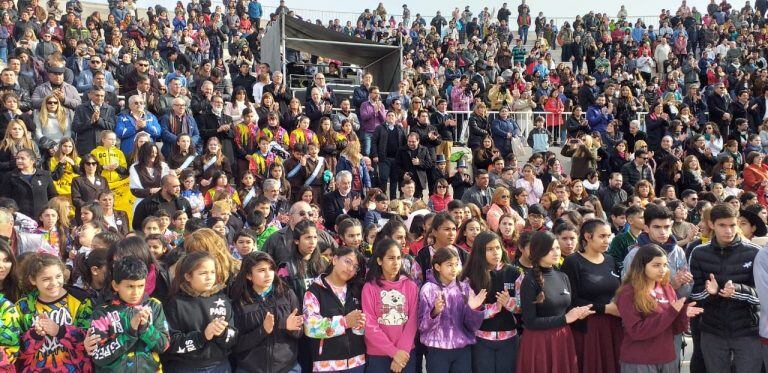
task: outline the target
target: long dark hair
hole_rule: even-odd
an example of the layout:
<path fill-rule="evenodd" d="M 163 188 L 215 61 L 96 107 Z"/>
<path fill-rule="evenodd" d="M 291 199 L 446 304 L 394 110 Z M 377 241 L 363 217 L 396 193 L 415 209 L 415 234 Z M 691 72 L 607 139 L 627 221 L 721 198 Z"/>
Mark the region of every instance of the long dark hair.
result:
<path fill-rule="evenodd" d="M 338 258 L 352 254 L 356 256 L 358 264 L 358 270 L 353 278 L 348 281 L 347 284 L 348 290 L 354 291 L 354 295 L 359 296 L 364 282 L 366 268 L 365 267 L 365 259 L 359 251 L 353 248 L 344 247 L 340 247 L 334 251 L 333 256 Z M 327 267 L 323 275 L 326 276 L 330 275 L 333 271 L 334 267 L 332 261 Z"/>
<path fill-rule="evenodd" d="M 318 237 L 318 246 L 310 256 L 309 260 L 305 262 L 302 257 L 304 256 L 299 252 L 299 248 L 297 242 L 301 236 L 309 232 L 309 229 L 319 230 L 313 222 L 305 220 L 298 223 L 293 230 L 293 248 L 299 273 L 303 274 L 308 271 L 315 275 L 319 275 L 325 271 L 326 266 L 322 259 L 320 246 Z"/>
<path fill-rule="evenodd" d="M 540 264 L 540 260 L 548 255 L 557 239 L 555 235 L 548 231 L 539 231 L 534 234 L 531 240 L 529 256 L 533 266 L 532 271 L 533 278 L 540 288 L 539 292 L 534 303 L 541 303 L 545 300 L 544 287 L 544 282 L 542 270 Z"/>
<path fill-rule="evenodd" d="M 577 249 L 580 253 L 584 253 L 586 249 L 586 241 L 585 234 L 593 234 L 598 227 L 603 226 L 608 226 L 607 222 L 601 219 L 590 219 L 582 223 L 579 233 L 577 245 Z"/>
<path fill-rule="evenodd" d="M 386 222 L 384 225 L 378 232 L 373 244 L 375 245 L 379 242 L 385 239 L 389 238 L 391 239 L 393 233 L 399 228 L 403 228 L 405 232 L 407 241 L 409 240 L 410 236 L 408 229 L 402 219 L 396 216 Z"/>
<path fill-rule="evenodd" d="M 233 281 L 230 287 L 230 291 L 229 295 L 231 299 L 236 301 L 243 305 L 254 303 L 251 290 L 252 286 L 251 280 L 248 280 L 247 276 L 250 275 L 253 267 L 263 262 L 267 262 L 273 271 L 277 271 L 277 266 L 273 258 L 268 253 L 256 251 L 246 255 L 243 259 L 240 270 Z M 273 293 L 278 296 L 285 296 L 291 291 L 287 284 L 281 278 L 275 274 L 272 285 Z"/>
<path fill-rule="evenodd" d="M 14 303 L 18 300 L 19 290 L 18 283 L 15 274 L 19 273 L 16 259 L 8 242 L 0 239 L 0 252 L 3 252 L 11 263 L 11 268 L 5 279 L 2 282 L 2 287 L 0 291 L 7 299 Z"/>
<path fill-rule="evenodd" d="M 383 285 L 382 282 L 383 271 L 380 264 L 378 263 L 378 259 L 384 260 L 384 258 L 389 250 L 394 247 L 397 248 L 399 255 L 402 251 L 398 243 L 390 238 L 384 238 L 376 243 L 374 246 L 373 253 L 369 261 L 369 267 L 365 277 L 365 282 L 374 282 L 381 287 Z M 396 279 L 400 278 L 400 276 L 408 276 L 404 269 L 402 262 L 397 275 Z"/>
<path fill-rule="evenodd" d="M 495 268 L 489 268 L 486 256 L 486 248 L 488 244 L 497 240 L 501 248 L 502 256 L 502 263 L 507 264 L 508 260 L 507 254 L 500 236 L 493 232 L 489 231 L 484 231 L 476 237 L 470 254 L 460 276 L 461 281 L 468 279 L 469 284 L 474 291 L 478 292 L 482 289 L 489 289 L 491 282 L 489 271 Z"/>
<path fill-rule="evenodd" d="M 215 266 L 216 261 L 212 255 L 205 251 L 194 251 L 180 259 L 175 269 L 175 276 L 171 284 L 169 296 L 175 296 L 181 291 L 181 287 L 184 282 L 186 282 L 186 275 L 191 273 L 205 260 L 211 260 Z"/>
<path fill-rule="evenodd" d="M 142 144 L 138 151 L 136 163 L 139 167 L 136 171 L 141 172 L 144 167 L 150 167 L 160 171 L 163 160 L 164 160 L 161 153 L 154 143 L 150 142 Z M 152 163 L 149 162 L 152 155 L 153 148 L 157 151 L 157 155 Z"/>

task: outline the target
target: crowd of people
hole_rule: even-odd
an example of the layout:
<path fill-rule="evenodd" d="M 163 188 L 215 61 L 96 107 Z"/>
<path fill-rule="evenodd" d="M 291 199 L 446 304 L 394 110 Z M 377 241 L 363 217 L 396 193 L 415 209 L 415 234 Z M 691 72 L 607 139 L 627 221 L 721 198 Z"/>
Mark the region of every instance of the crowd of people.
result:
<path fill-rule="evenodd" d="M 311 77 L 298 88 L 290 86 L 280 68 L 260 62 L 260 38 L 281 14 L 299 18 L 282 0 L 272 15 L 256 0 L 179 2 L 172 11 L 156 5 L 141 16 L 133 0 L 109 0 L 109 14 L 84 14 L 80 0 L 68 0 L 62 12 L 59 0 L 0 0 L 0 174 L 0 370 L 26 372 L 423 372 L 678 372 L 686 333 L 693 338 L 690 372 L 760 372 L 768 361 L 768 152 L 768 0 L 739 8 L 723 0 L 700 11 L 683 1 L 677 10 L 664 10 L 652 24 L 629 18 L 623 6 L 615 18 L 595 11 L 559 24 L 524 3 L 473 13 L 469 6 L 427 19 L 404 6 L 397 19 L 381 5 L 355 20 L 316 22 L 350 36 L 403 45 L 403 75 L 395 92 L 382 92 L 368 71 L 349 97 L 333 91 L 330 80 L 357 70 L 344 61 L 287 50 L 287 70 Z"/>

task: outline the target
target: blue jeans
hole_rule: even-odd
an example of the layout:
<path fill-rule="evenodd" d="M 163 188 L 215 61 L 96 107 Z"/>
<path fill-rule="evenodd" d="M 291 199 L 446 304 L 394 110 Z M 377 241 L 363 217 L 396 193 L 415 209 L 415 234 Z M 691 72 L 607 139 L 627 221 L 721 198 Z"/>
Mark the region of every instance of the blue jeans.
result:
<path fill-rule="evenodd" d="M 459 349 L 441 349 L 428 347 L 426 356 L 427 370 L 428 373 L 466 373 L 472 371 L 472 360 L 471 347 L 467 346 Z"/>
<path fill-rule="evenodd" d="M 528 32 L 529 26 L 527 25 L 523 26 L 520 26 L 519 31 L 519 38 L 523 41 L 523 45 L 527 43 Z"/>
<path fill-rule="evenodd" d="M 8 48 L 6 47 L 0 47 L 0 60 L 1 60 L 5 63 L 7 63 L 8 52 Z"/>
<path fill-rule="evenodd" d="M 386 356 L 378 356 L 366 355 L 366 373 L 390 373 L 391 371 L 390 367 L 393 359 Z M 403 373 L 415 373 L 416 357 L 413 350 L 410 353 L 410 358 L 407 363 L 405 367 L 400 371 Z"/>
<path fill-rule="evenodd" d="M 472 348 L 472 364 L 474 373 L 514 373 L 516 368 L 516 358 L 519 342 L 519 335 L 510 339 L 501 341 L 493 341 L 477 338 L 477 342 Z"/>
<path fill-rule="evenodd" d="M 368 156 L 369 156 L 371 147 L 372 139 L 372 133 L 368 133 L 364 131 L 360 130 L 360 138 L 362 146 L 362 151 L 363 155 Z"/>

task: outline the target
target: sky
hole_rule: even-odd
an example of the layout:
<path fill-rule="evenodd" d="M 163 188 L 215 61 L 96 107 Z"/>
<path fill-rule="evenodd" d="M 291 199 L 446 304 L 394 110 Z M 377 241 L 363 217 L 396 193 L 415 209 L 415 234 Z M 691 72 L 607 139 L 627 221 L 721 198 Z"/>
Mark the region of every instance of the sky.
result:
<path fill-rule="evenodd" d="M 571 17 L 593 10 L 607 13 L 614 18 L 621 5 L 626 4 L 629 16 L 649 16 L 658 15 L 660 10 L 672 6 L 675 11 L 680 4 L 680 0 L 609 1 L 557 0 L 542 1 L 538 0 L 527 0 L 533 14 L 543 11 L 546 17 Z M 389 13 L 400 14 L 403 3 L 408 3 L 414 17 L 416 13 L 427 14 L 432 14 L 439 9 L 445 15 L 450 13 L 455 6 L 463 10 L 464 6 L 469 5 L 471 10 L 476 14 L 486 6 L 492 11 L 501 7 L 503 1 L 494 2 L 475 0 L 420 0 L 416 1 L 398 0 L 383 0 L 384 5 Z M 319 2 L 315 0 L 286 0 L 286 5 L 291 8 L 322 10 L 326 12 L 305 15 L 314 18 L 336 18 L 347 20 L 352 18 L 353 14 L 343 14 L 350 12 L 358 14 L 367 7 L 373 10 L 378 4 L 377 0 L 367 2 L 327 1 Z M 145 7 L 159 3 L 171 9 L 175 6 L 176 0 L 139 0 L 139 6 Z M 700 10 L 705 9 L 709 0 L 688 0 L 688 6 L 695 6 Z M 260 0 L 264 6 L 277 6 L 280 0 Z M 744 0 L 738 0 L 730 3 L 739 8 L 744 5 Z M 509 2 L 509 7 L 515 10 L 519 2 Z M 214 0 L 214 4 L 221 4 L 219 0 Z M 184 0 L 185 5 L 189 0 Z M 595 3 L 600 3 L 596 8 Z"/>

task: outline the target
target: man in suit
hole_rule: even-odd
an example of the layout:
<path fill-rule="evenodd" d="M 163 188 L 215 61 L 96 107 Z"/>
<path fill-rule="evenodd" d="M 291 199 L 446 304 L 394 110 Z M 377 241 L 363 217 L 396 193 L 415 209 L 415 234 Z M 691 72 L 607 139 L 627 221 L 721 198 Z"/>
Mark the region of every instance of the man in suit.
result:
<path fill-rule="evenodd" d="M 335 227 L 336 218 L 340 215 L 345 214 L 362 219 L 359 215 L 359 210 L 362 200 L 360 195 L 351 191 L 352 187 L 352 174 L 347 170 L 337 173 L 335 178 L 336 190 L 325 194 L 323 197 L 321 205 L 325 224 L 329 229 Z"/>
<path fill-rule="evenodd" d="M 731 114 L 729 111 L 729 99 L 726 99 L 727 93 L 723 83 L 717 83 L 714 88 L 714 93 L 707 98 L 707 107 L 709 111 L 709 118 L 718 125 L 721 135 L 726 138 L 728 137 L 731 118 Z"/>
<path fill-rule="evenodd" d="M 375 129 L 373 134 L 370 154 L 372 158 L 372 162 L 377 165 L 379 173 L 379 188 L 383 191 L 387 190 L 387 182 L 389 182 L 389 194 L 390 198 L 396 198 L 398 188 L 399 174 L 397 167 L 397 152 L 405 143 L 405 132 L 401 125 L 397 123 L 397 118 L 395 112 L 391 111 L 387 113 L 385 124 L 379 126 Z"/>
<path fill-rule="evenodd" d="M 96 147 L 99 141 L 100 131 L 107 130 L 114 130 L 116 114 L 114 108 L 105 103 L 105 92 L 103 88 L 97 87 L 93 87 L 88 94 L 89 101 L 84 102 L 75 109 L 73 124 L 72 129 L 75 134 L 76 142 L 76 148 L 84 154 L 88 153 Z"/>
<path fill-rule="evenodd" d="M 411 178 L 416 182 L 416 188 L 415 197 L 421 198 L 425 189 L 427 188 L 428 174 L 435 164 L 434 153 L 432 153 L 425 147 L 419 144 L 420 139 L 420 135 L 415 132 L 408 133 L 406 145 L 401 148 L 397 155 L 397 165 L 402 173 L 409 173 Z"/>

